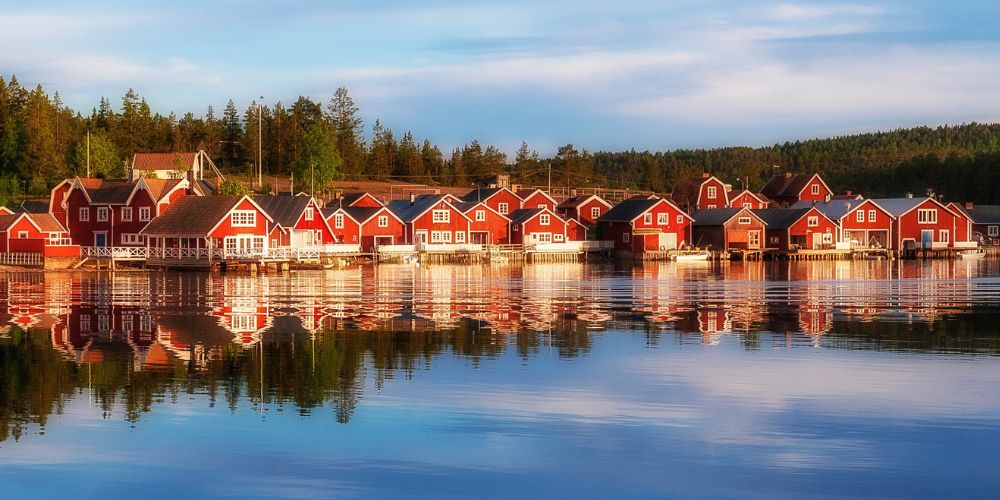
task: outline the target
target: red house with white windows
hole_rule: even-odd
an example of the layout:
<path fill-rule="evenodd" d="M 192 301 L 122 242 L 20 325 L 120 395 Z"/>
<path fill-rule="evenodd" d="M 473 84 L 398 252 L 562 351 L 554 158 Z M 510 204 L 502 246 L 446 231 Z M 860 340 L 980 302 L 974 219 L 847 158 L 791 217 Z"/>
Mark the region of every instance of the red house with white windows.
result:
<path fill-rule="evenodd" d="M 570 218 L 565 218 L 567 225 L 566 235 L 568 241 L 586 241 L 591 227 L 595 226 L 588 226 L 578 220 Z"/>
<path fill-rule="evenodd" d="M 52 215 L 69 230 L 72 243 L 83 246 L 143 246 L 145 242 L 140 233 L 152 219 L 161 214 L 171 204 L 187 195 L 188 181 L 184 179 L 151 179 L 142 178 L 131 182 L 127 181 L 84 178 L 74 178 L 62 182 L 53 189 L 50 199 Z"/>
<path fill-rule="evenodd" d="M 348 244 L 360 244 L 361 235 L 360 230 L 360 223 L 347 213 L 347 207 L 327 207 L 322 210 L 322 214 L 331 230 L 336 242 Z"/>
<path fill-rule="evenodd" d="M 516 191 L 516 195 L 522 200 L 520 208 L 546 208 L 551 211 L 555 211 L 557 204 L 556 200 L 542 189 L 528 189 Z"/>
<path fill-rule="evenodd" d="M 741 191 L 731 191 L 728 193 L 729 207 L 739 207 L 748 208 L 752 210 L 761 210 L 769 208 L 770 203 L 764 196 L 758 193 L 754 193 L 745 189 Z"/>
<path fill-rule="evenodd" d="M 667 250 L 679 248 L 690 242 L 692 218 L 673 203 L 662 198 L 632 198 L 623 201 L 614 207 L 598 220 L 598 232 L 601 239 L 614 241 L 616 250 L 636 254 L 642 254 L 649 251 Z"/>
<path fill-rule="evenodd" d="M 526 208 L 515 211 L 510 214 L 510 240 L 512 244 L 530 245 L 542 243 L 561 243 L 567 241 L 567 222 L 551 210 L 544 208 Z"/>
<path fill-rule="evenodd" d="M 706 172 L 699 178 L 692 178 L 684 179 L 675 184 L 671 194 L 672 201 L 680 207 L 689 212 L 701 209 L 721 208 L 730 206 L 728 194 L 732 187 Z"/>
<path fill-rule="evenodd" d="M 501 214 L 485 202 L 456 202 L 452 204 L 465 214 L 471 221 L 469 243 L 488 245 L 510 244 L 510 227 L 511 219 L 507 216 Z"/>
<path fill-rule="evenodd" d="M 569 198 L 558 204 L 555 211 L 563 218 L 568 220 L 573 219 L 587 226 L 593 227 L 597 224 L 597 220 L 612 208 L 611 204 L 599 196 L 594 195 L 582 195 Z"/>
<path fill-rule="evenodd" d="M 505 217 L 515 210 L 522 208 L 523 200 L 511 190 L 504 187 L 495 187 L 491 188 L 479 188 L 472 191 L 461 197 L 459 201 L 471 203 L 483 203 L 501 215 Z"/>
<path fill-rule="evenodd" d="M 406 225 L 398 216 L 386 207 L 355 206 L 344 208 L 324 209 L 324 215 L 339 243 L 360 244 L 363 252 L 372 252 L 377 250 L 379 246 L 401 244 L 406 238 Z"/>
<path fill-rule="evenodd" d="M 761 194 L 781 207 L 786 207 L 800 201 L 821 202 L 827 201 L 833 196 L 833 192 L 818 174 L 795 174 L 789 172 L 772 176 L 761 190 Z"/>
<path fill-rule="evenodd" d="M 956 213 L 934 198 L 924 197 L 922 198 L 907 198 L 873 199 L 872 202 L 883 208 L 895 218 L 896 222 L 891 236 L 892 248 L 901 250 L 922 248 L 923 249 L 956 248 L 956 224 L 965 224 Z M 964 228 L 960 231 L 965 232 Z"/>
<path fill-rule="evenodd" d="M 878 249 L 895 248 L 892 236 L 896 220 L 895 216 L 890 213 L 873 200 L 852 199 L 835 199 L 824 203 L 802 202 L 794 204 L 789 208 L 808 208 L 813 207 L 822 212 L 831 220 L 837 224 L 839 233 L 838 241 L 848 242 L 852 248 L 865 248 Z"/>
<path fill-rule="evenodd" d="M 36 253 L 48 257 L 74 257 L 79 255 L 81 247 L 71 244 L 68 232 L 50 213 L 40 214 L 21 212 L 0 215 L 0 253 Z"/>
<path fill-rule="evenodd" d="M 406 226 L 404 244 L 466 244 L 469 240 L 469 233 L 472 221 L 460 210 L 454 206 L 447 195 L 426 195 L 418 197 L 412 195 L 410 200 L 395 200 L 389 203 L 388 207 Z"/>
<path fill-rule="evenodd" d="M 298 248 L 313 247 L 335 243 L 336 239 L 332 231 L 322 213 L 319 205 L 314 198 L 307 196 L 256 196 L 252 200 L 265 211 L 274 222 L 269 230 L 270 247 L 275 248 L 283 247 Z"/>
<path fill-rule="evenodd" d="M 692 226 L 692 244 L 698 247 L 706 247 L 716 250 L 726 251 L 737 250 L 763 250 L 765 246 L 765 231 L 767 223 L 750 209 L 739 207 L 700 210 L 691 215 L 694 219 Z"/>
<path fill-rule="evenodd" d="M 166 212 L 149 223 L 142 231 L 150 248 L 162 250 L 169 249 L 224 249 L 227 256 L 249 255 L 269 248 L 269 233 L 274 220 L 249 196 L 188 196 L 176 201 Z M 157 263 L 151 257 L 149 263 Z"/>
<path fill-rule="evenodd" d="M 838 240 L 839 229 L 836 223 L 815 207 L 806 208 L 773 208 L 753 211 L 766 223 L 766 248 L 787 252 L 802 249 L 811 250 L 828 249 L 833 248 Z"/>

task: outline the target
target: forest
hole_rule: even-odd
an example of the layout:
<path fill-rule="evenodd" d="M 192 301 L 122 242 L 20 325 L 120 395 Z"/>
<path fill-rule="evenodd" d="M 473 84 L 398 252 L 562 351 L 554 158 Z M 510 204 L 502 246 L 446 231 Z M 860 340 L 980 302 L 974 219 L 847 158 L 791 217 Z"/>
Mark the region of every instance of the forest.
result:
<path fill-rule="evenodd" d="M 400 134 L 378 119 L 367 125 L 346 88 L 337 89 L 327 103 L 300 95 L 292 104 L 252 102 L 242 111 L 230 99 L 219 113 L 210 105 L 201 116 L 189 111 L 182 115 L 157 113 L 139 93 L 129 88 L 117 102 L 103 97 L 90 111 L 73 110 L 64 104 L 58 92 L 50 93 L 40 85 L 28 90 L 15 77 L 0 77 L 0 202 L 47 194 L 52 185 L 68 176 L 88 174 L 100 177 L 122 177 L 133 153 L 187 151 L 203 147 L 226 174 L 255 173 L 259 150 L 265 176 L 314 176 L 320 186 L 336 180 L 390 180 L 454 186 L 481 185 L 498 173 L 510 173 L 514 183 L 544 185 L 551 170 L 553 186 L 626 188 L 668 192 L 677 180 L 710 172 L 737 187 L 760 188 L 770 175 L 783 171 L 820 172 L 835 191 L 851 190 L 870 196 L 895 196 L 932 190 L 948 199 L 1000 204 L 1000 124 L 970 124 L 921 127 L 782 143 L 769 146 L 651 151 L 592 152 L 567 143 L 550 156 L 542 156 L 524 141 L 511 157 L 496 146 L 476 141 L 445 151 L 426 138 L 418 139 L 410 130 Z"/>

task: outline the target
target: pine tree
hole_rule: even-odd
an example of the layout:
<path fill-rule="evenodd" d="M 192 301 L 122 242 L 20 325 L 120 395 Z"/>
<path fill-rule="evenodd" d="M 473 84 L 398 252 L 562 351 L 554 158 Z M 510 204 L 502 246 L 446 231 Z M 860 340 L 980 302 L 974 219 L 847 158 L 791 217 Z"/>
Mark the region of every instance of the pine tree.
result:
<path fill-rule="evenodd" d="M 244 155 L 240 146 L 243 139 L 243 130 L 237 109 L 231 98 L 226 105 L 220 125 L 222 149 L 222 157 L 227 168 L 231 171 L 236 171 L 243 165 Z"/>
<path fill-rule="evenodd" d="M 53 179 L 65 173 L 64 157 L 58 152 L 53 131 L 53 111 L 49 99 L 39 84 L 29 95 L 24 112 L 25 126 L 27 141 L 22 162 L 19 167 L 21 176 L 26 179 Z"/>
<path fill-rule="evenodd" d="M 425 175 L 423 160 L 421 153 L 414 140 L 411 132 L 407 131 L 402 140 L 400 141 L 398 155 L 399 161 L 397 162 L 398 170 L 396 174 L 398 177 L 418 180 Z"/>
<path fill-rule="evenodd" d="M 336 129 L 338 149 L 342 156 L 345 172 L 359 174 L 365 171 L 365 152 L 363 132 L 363 121 L 358 115 L 359 110 L 355 105 L 346 88 L 340 87 L 335 92 L 328 105 L 328 117 Z"/>
<path fill-rule="evenodd" d="M 438 147 L 432 145 L 430 141 L 425 138 L 421 150 L 421 155 L 422 163 L 426 173 L 434 180 L 441 184 L 447 182 L 444 157 Z"/>

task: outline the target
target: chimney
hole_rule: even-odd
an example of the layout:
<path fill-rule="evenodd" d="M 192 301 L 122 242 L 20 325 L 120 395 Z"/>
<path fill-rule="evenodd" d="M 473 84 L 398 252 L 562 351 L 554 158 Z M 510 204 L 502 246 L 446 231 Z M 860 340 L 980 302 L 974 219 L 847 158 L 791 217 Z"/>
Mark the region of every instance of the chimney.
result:
<path fill-rule="evenodd" d="M 851 190 L 846 190 L 845 193 L 845 195 L 849 197 L 853 196 L 853 194 Z"/>
<path fill-rule="evenodd" d="M 577 190 L 576 188 L 572 188 L 570 191 L 570 197 L 574 197 L 573 198 L 577 197 Z"/>
<path fill-rule="evenodd" d="M 415 202 L 416 198 L 416 194 L 414 192 L 410 192 L 409 195 L 409 203 L 411 207 Z"/>
<path fill-rule="evenodd" d="M 913 197 L 913 193 L 909 192 L 907 193 L 906 194 L 906 198 L 912 199 Z"/>
<path fill-rule="evenodd" d="M 702 174 L 702 178 L 705 179 L 709 178 L 710 177 L 710 173 L 708 172 L 703 172 Z"/>
<path fill-rule="evenodd" d="M 518 191 L 521 189 L 521 185 L 519 184 L 510 184 L 510 190 L 516 193 Z"/>
<path fill-rule="evenodd" d="M 831 196 L 829 193 L 825 195 L 824 200 L 825 202 L 829 202 L 831 200 Z"/>
<path fill-rule="evenodd" d="M 965 205 L 966 210 L 973 210 L 974 208 L 974 203 L 971 201 L 967 201 L 965 204 Z"/>
<path fill-rule="evenodd" d="M 788 179 L 789 179 L 793 176 L 792 172 L 786 172 L 785 174 L 785 178 Z"/>

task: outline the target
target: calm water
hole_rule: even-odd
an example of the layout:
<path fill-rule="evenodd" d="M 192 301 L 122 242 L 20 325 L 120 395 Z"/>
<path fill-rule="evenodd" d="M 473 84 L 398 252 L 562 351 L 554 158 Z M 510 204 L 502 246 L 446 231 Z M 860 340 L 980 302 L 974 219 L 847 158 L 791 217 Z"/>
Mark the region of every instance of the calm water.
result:
<path fill-rule="evenodd" d="M 4 497 L 141 495 L 145 496 L 432 497 L 690 497 L 851 496 L 874 497 L 995 497 L 1000 478 L 1000 262 L 933 261 L 924 263 L 663 264 L 638 267 L 562 264 L 489 268 L 473 266 L 386 266 L 256 277 L 156 273 L 0 275 L 0 495 Z"/>

